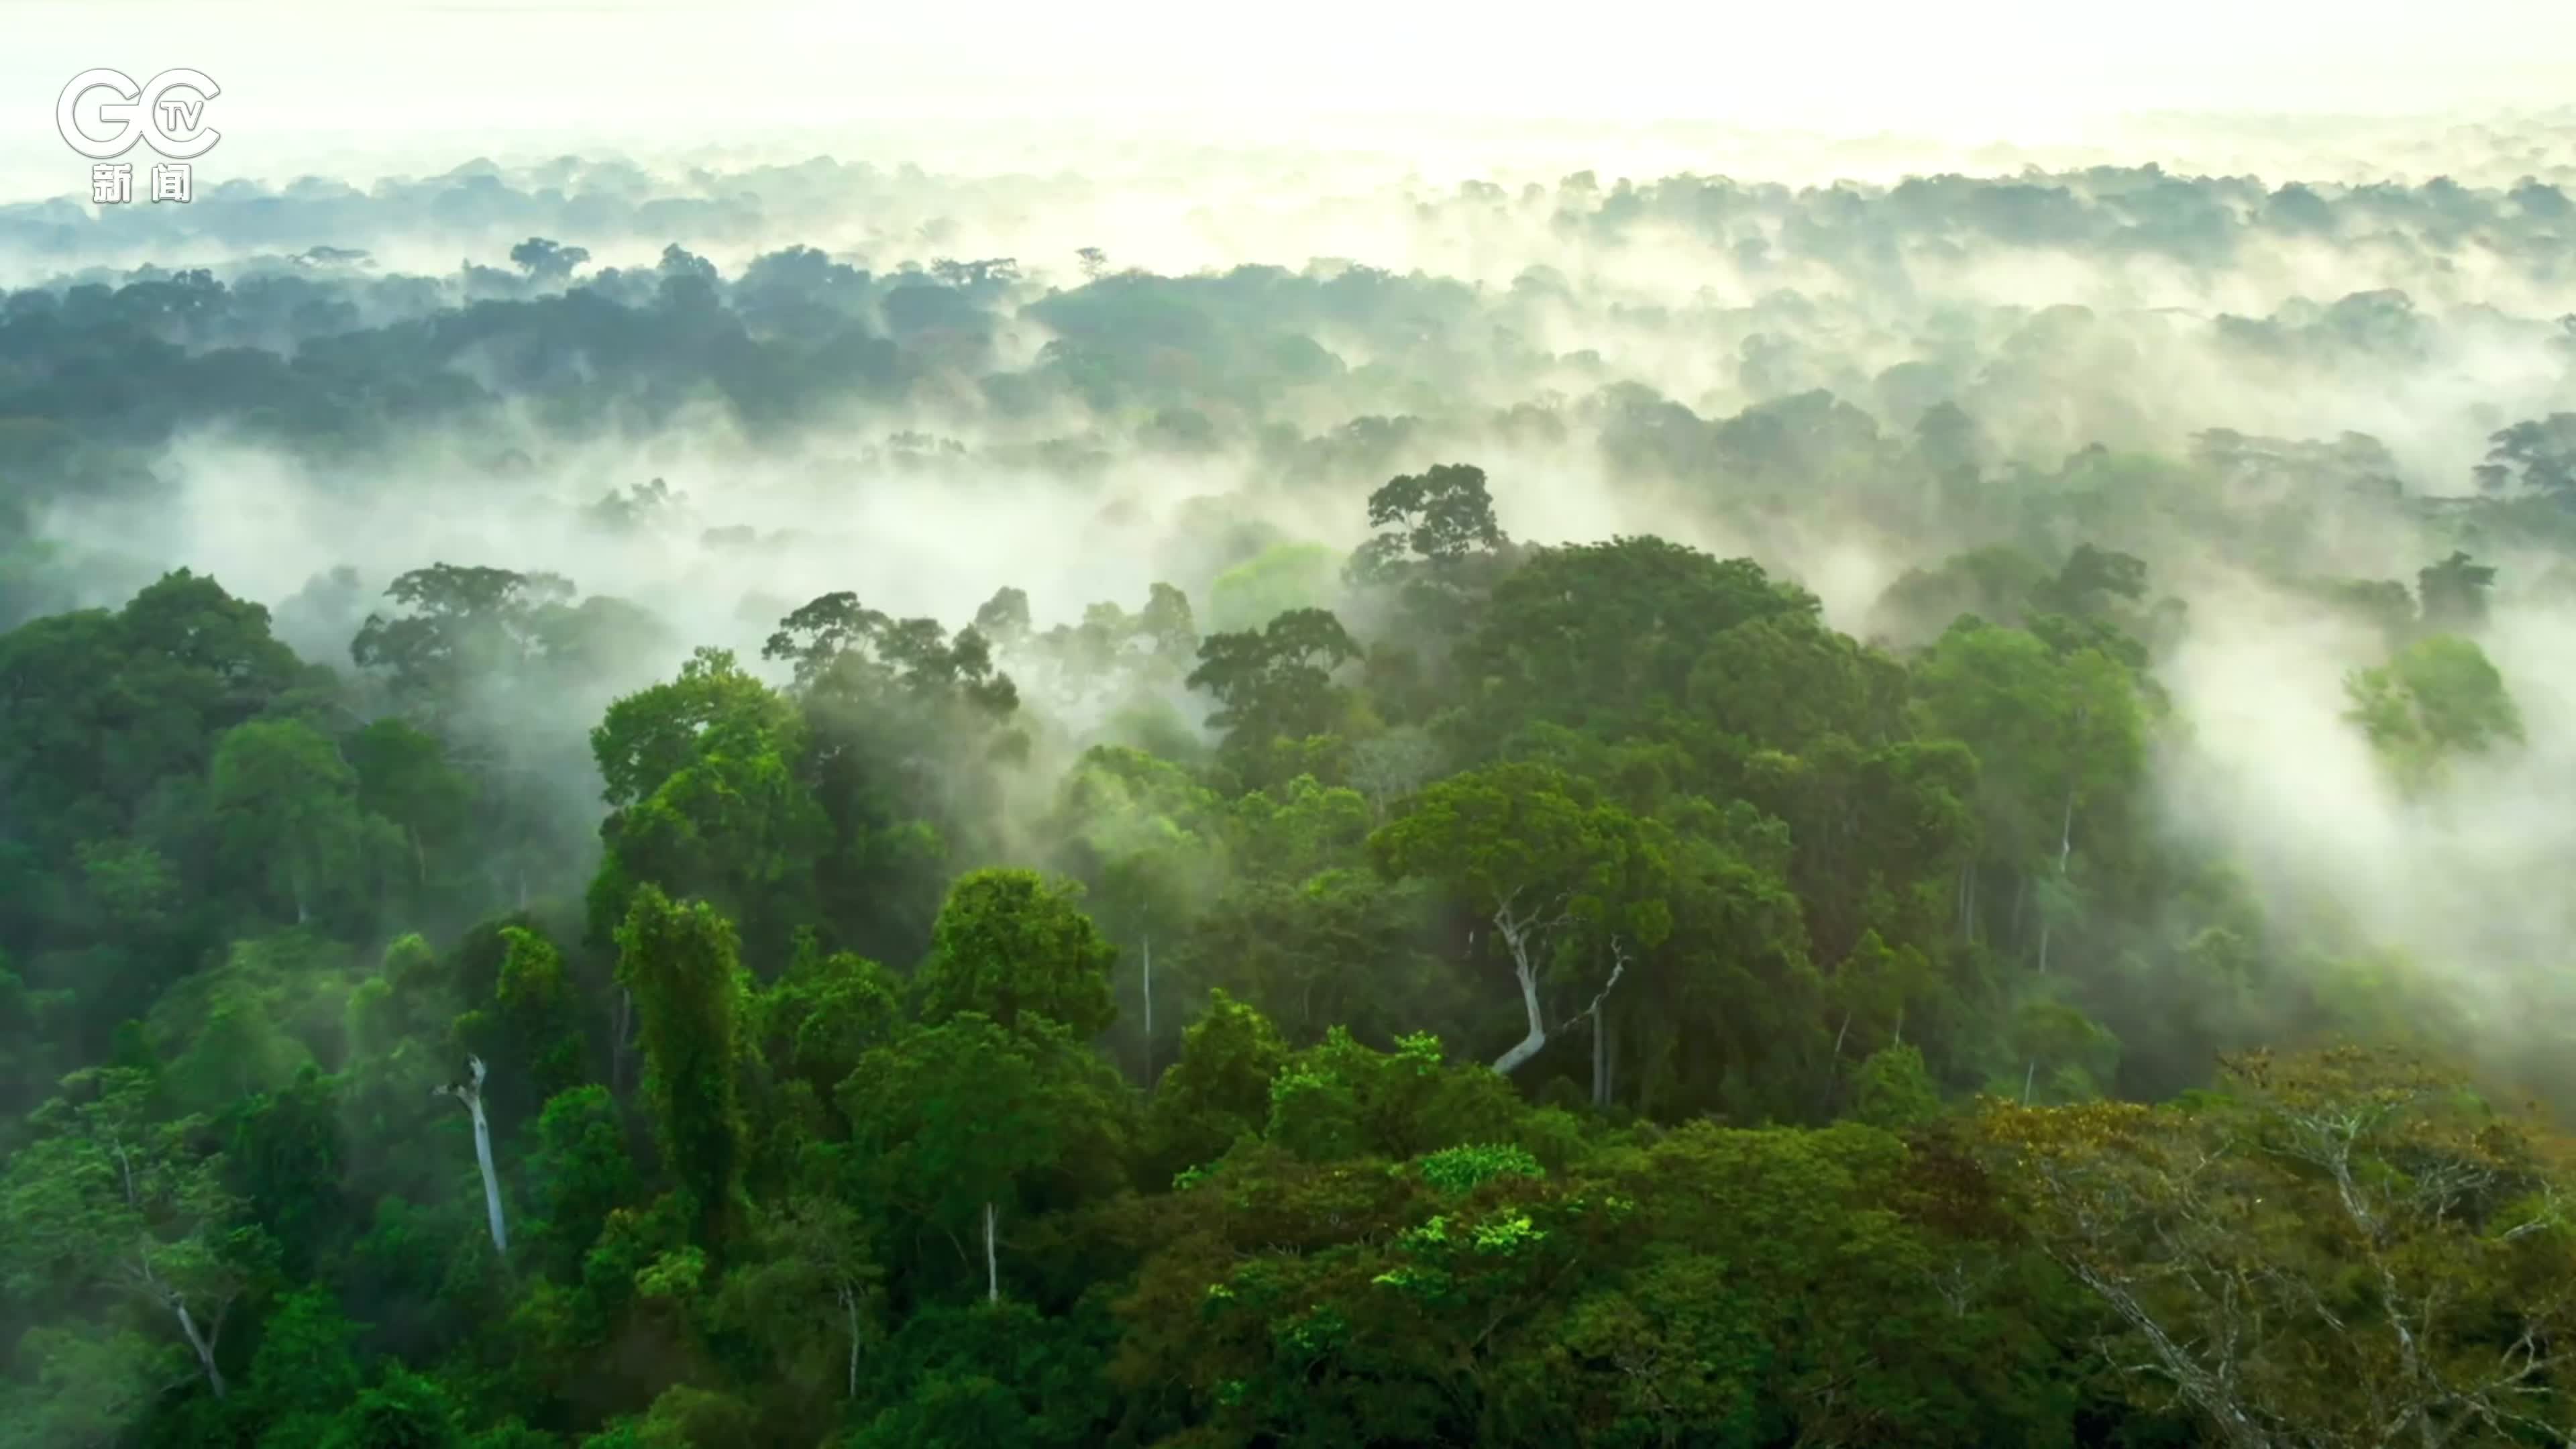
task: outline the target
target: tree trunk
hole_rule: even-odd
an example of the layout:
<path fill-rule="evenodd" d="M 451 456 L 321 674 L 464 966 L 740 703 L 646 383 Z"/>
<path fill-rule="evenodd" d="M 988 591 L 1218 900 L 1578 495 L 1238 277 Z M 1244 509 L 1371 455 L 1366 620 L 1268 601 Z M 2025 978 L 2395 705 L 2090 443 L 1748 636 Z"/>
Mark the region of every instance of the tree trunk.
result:
<path fill-rule="evenodd" d="M 998 1303 L 998 1264 L 996 1244 L 996 1205 L 988 1199 L 983 1212 L 984 1243 L 988 1280 L 988 1302 Z"/>
<path fill-rule="evenodd" d="M 173 1293 L 170 1301 L 182 1331 L 195 1354 L 208 1381 L 211 1393 L 219 1400 L 226 1395 L 226 1382 L 215 1359 L 213 1343 L 198 1327 L 184 1299 Z"/>
<path fill-rule="evenodd" d="M 1499 1074 L 1509 1075 L 1535 1056 L 1545 1045 L 1548 1040 L 1536 984 L 1536 972 L 1533 964 L 1523 960 L 1515 964 L 1515 974 L 1521 989 L 1529 1031 L 1523 1040 L 1496 1059 L 1492 1069 Z"/>
<path fill-rule="evenodd" d="M 849 1341 L 847 1353 L 847 1394 L 853 1401 L 857 1397 L 860 1347 L 859 1299 L 855 1286 L 845 1283 L 836 1290 L 845 1311 Z"/>
<path fill-rule="evenodd" d="M 2071 855 L 2071 818 L 2074 793 L 2071 784 L 2066 797 L 2061 828 L 2061 849 L 2057 864 L 2061 887 L 2064 883 Z M 2038 969 L 2042 975 L 2048 971 L 2049 946 L 2052 921 L 2044 914 L 2039 946 Z"/>
<path fill-rule="evenodd" d="M 2026 1070 L 2025 1083 L 2020 1103 L 2024 1106 L 2029 1105 L 2035 1080 L 2036 1058 L 2030 1060 Z"/>
<path fill-rule="evenodd" d="M 1592 1100 L 1596 1110 L 1606 1110 L 1608 1103 L 1608 1069 L 1606 1025 L 1601 1013 L 1597 1010 L 1593 1013 L 1592 1030 Z"/>
<path fill-rule="evenodd" d="M 1151 942 L 1150 932 L 1142 937 L 1142 967 L 1144 1084 L 1150 1090 L 1154 1080 L 1153 1065 L 1154 1038 L 1153 1033 L 1153 988 Z"/>
<path fill-rule="evenodd" d="M 493 1155 L 488 1119 L 478 1090 L 469 1104 L 474 1129 L 477 1160 L 485 1197 L 489 1230 L 496 1252 L 506 1258 L 508 1248 L 503 1203 Z"/>
<path fill-rule="evenodd" d="M 1841 1085 L 1840 1065 L 1853 1013 L 1848 1006 L 1834 1040 L 1819 1110 L 1830 1114 Z"/>
<path fill-rule="evenodd" d="M 434 1088 L 432 1094 L 453 1096 L 467 1107 L 473 1123 L 478 1168 L 485 1196 L 489 1231 L 496 1251 L 506 1258 L 507 1242 L 502 1200 L 490 1142 L 490 1131 L 481 1093 L 487 1074 L 486 1064 L 478 1057 L 469 1057 L 470 1081 Z"/>
<path fill-rule="evenodd" d="M 622 1096 L 625 1090 L 628 1049 L 634 1026 L 633 1003 L 631 989 L 622 986 L 612 1007 L 611 1060 L 611 1087 L 613 1095 Z"/>

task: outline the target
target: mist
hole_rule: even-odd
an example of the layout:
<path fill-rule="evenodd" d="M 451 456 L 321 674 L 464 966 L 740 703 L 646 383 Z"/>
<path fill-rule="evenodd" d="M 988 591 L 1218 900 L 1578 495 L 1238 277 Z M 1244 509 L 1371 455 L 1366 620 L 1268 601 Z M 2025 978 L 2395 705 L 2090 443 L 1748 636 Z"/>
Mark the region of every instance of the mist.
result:
<path fill-rule="evenodd" d="M 1176 1398 L 1120 1412 L 1139 1446 L 1236 1424 L 1260 1345 L 1182 1372 L 1164 1304 L 1222 1315 L 1210 1265 L 1279 1254 L 1191 1194 L 1222 1175 L 1265 1204 L 1366 1158 L 1408 1199 L 1363 1236 L 1425 1253 L 1427 1212 L 1557 1211 L 1556 1192 L 1780 1132 L 1867 1130 L 1889 1161 L 1947 1153 L 1961 1124 L 2237 1092 L 2243 1052 L 2359 1041 L 2458 1065 L 2458 1080 L 2566 1118 L 2576 699 L 2576 14 L 2559 5 L 2185 7 L 2094 20 L 2017 4 L 1670 17 L 1620 5 L 1524 26 L 1453 8 L 1261 14 L 1227 47 L 1174 7 L 866 16 L 827 6 L 406 6 L 400 68 L 319 7 L 129 4 L 25 7 L 0 85 L 36 131 L 64 74 L 196 65 L 224 84 L 191 202 L 92 203 L 83 159 L 41 135 L 0 169 L 0 1033 L 11 1191 L 58 1223 L 124 1223 L 47 1157 L 142 1139 L 204 1179 L 150 1218 L 140 1266 L 0 1274 L 0 1409 L 67 1443 L 182 1442 L 175 1414 L 272 1415 L 283 1358 L 199 1333 L 218 1300 L 292 1343 L 288 1284 L 323 1284 L 381 1402 L 438 1391 L 480 1449 L 679 1424 L 670 1443 L 957 1442 L 986 1433 L 891 1376 L 1008 1384 L 1016 1370 L 923 1344 L 957 1313 L 1113 1340 Z M 948 1140 L 950 1105 L 1054 1144 L 991 1167 Z M 1797 1421 L 1818 1440 L 1911 1443 L 1891 1421 Z M 1986 1442 L 2076 1442 L 1996 1411 Z M 532 1383 L 460 1386 L 469 1347 Z M 1109 1442 L 1103 1410 L 1027 1442 Z M 1523 1154 L 1504 1169 L 1421 1166 L 1440 1153 Z M 2196 1400 L 2147 1434 L 2233 1413 Z"/>

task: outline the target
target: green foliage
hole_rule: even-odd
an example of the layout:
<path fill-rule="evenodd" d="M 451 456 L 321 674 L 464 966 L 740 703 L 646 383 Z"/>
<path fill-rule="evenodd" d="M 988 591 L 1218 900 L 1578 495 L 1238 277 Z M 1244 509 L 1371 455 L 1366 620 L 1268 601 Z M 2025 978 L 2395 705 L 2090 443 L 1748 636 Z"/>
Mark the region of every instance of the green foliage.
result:
<path fill-rule="evenodd" d="M 2414 640 L 2384 666 L 2359 671 L 2346 682 L 2352 708 L 2346 717 L 2359 724 L 2403 787 L 2418 791 L 2440 781 L 2454 758 L 2479 755 L 2523 740 L 2522 719 L 2501 675 L 2475 642 L 2454 635 L 2434 634 Z"/>
<path fill-rule="evenodd" d="M 2549 577 L 2558 417 L 2506 427 L 2480 479 L 2501 495 L 2419 527 L 2386 447 L 2204 431 L 2185 460 L 2135 451 L 2170 419 L 2066 378 L 2158 323 L 2077 309 L 1925 315 L 1864 399 L 1814 345 L 1815 298 L 1767 285 L 1723 321 L 1748 409 L 1710 419 L 1553 342 L 1574 285 L 1539 268 L 1491 292 L 1335 263 L 1160 279 L 1086 258 L 1088 286 L 1050 292 L 999 257 L 873 275 L 800 248 L 727 276 L 687 251 L 573 280 L 585 250 L 532 237 L 453 317 L 366 329 L 328 259 L 231 287 L 201 273 L 16 293 L 1 318 L 0 464 L 37 460 L 38 498 L 152 496 L 47 383 L 126 356 L 138 385 L 214 358 L 288 435 L 408 407 L 471 427 L 497 399 L 563 438 L 646 436 L 684 404 L 731 408 L 770 439 L 825 401 L 977 386 L 1009 443 L 894 435 L 860 464 L 972 492 L 1012 468 L 1101 477 L 1115 439 L 1248 469 L 1240 492 L 1185 505 L 1154 568 L 1173 583 L 1052 619 L 1005 586 L 961 629 L 832 594 L 741 603 L 783 685 L 714 647 L 685 658 L 652 615 L 551 574 L 445 562 L 396 576 L 377 615 L 347 570 L 280 605 L 283 636 L 348 649 L 352 678 L 298 662 L 262 609 L 182 571 L 109 608 L 40 616 L 120 575 L 0 507 L 0 1323 L 0 1445 L 901 1446 L 2336 1444 L 2565 1438 L 2567 1142 L 2437 1074 L 2355 1054 L 2208 1061 L 2250 1041 L 2345 1036 L 2483 1058 L 2479 1087 L 2568 1089 L 2528 1030 L 2570 1003 L 2506 950 L 2560 938 L 2541 904 L 2397 951 L 2343 901 L 2295 902 L 2277 858 L 2236 865 L 2154 772 L 2193 747 L 2208 639 L 2149 579 L 2254 578 L 2290 621 L 2386 638 L 2346 701 L 2425 829 L 2468 831 L 2447 791 L 2470 759 L 2513 780 L 2528 724 L 2481 641 L 2527 637 L 2494 556 Z M 1945 259 L 2115 222 L 2123 244 L 2211 265 L 2227 229 L 2354 211 L 2413 246 L 2412 204 L 2505 264 L 2530 235 L 2461 186 L 2178 209 L 2218 184 L 2104 170 L 2054 186 L 1941 181 L 1777 194 L 1713 182 L 1565 186 L 1531 214 L 1605 249 L 1643 220 L 1727 236 L 1743 274 L 1897 256 L 1860 233 L 1882 205 L 1941 220 Z M 1857 639 L 1787 576 L 1659 537 L 1516 545 L 1481 466 L 1418 461 L 1487 434 L 1532 460 L 1596 455 L 1626 509 L 1803 559 L 1825 517 L 1855 555 L 1908 564 Z M 2381 292 L 2203 327 L 2220 351 L 2378 359 L 2422 349 L 2431 320 Z M 490 1252 L 445 1084 L 479 1056 L 511 1249 Z M 653 480 L 576 518 L 638 549 L 722 496 Z M 1350 565 L 1263 520 L 1378 477 Z M 2405 583 L 2342 577 L 2323 536 L 2440 559 Z M 1052 334 L 1034 365 L 994 372 L 1015 314 Z M 1307 435 L 1305 418 L 1381 394 L 1404 408 Z M 1479 412 L 1514 377 L 1589 391 Z M 297 337 L 298 364 L 271 377 L 242 337 Z M 1457 388 L 1458 347 L 1493 349 L 1477 387 Z M 726 524 L 702 547 L 788 546 Z M 369 309 L 420 309 L 385 278 Z"/>
<path fill-rule="evenodd" d="M 1118 953 L 1081 908 L 1078 886 L 1049 881 L 1034 872 L 992 869 L 968 874 L 956 882 L 934 928 L 932 952 L 919 980 L 921 1018 L 934 1024 L 966 1012 L 985 1017 L 1013 1030 L 1038 1017 L 1069 1029 L 1081 1040 L 1096 1037 L 1116 1014 L 1108 979 Z"/>
<path fill-rule="evenodd" d="M 962 1236 L 977 1230 L 985 1210 L 1015 1209 L 1023 1200 L 1042 1200 L 1052 1190 L 1098 1185 L 1121 1176 L 1128 1137 L 1128 1104 L 1117 1080 L 1056 1022 L 1032 1013 L 1011 1030 L 980 1014 L 960 1012 L 868 1053 L 837 1094 L 876 1199 L 936 1228 Z"/>
<path fill-rule="evenodd" d="M 1211 633 L 1259 633 L 1280 616 L 1302 610 L 1325 610 L 1333 606 L 1338 559 L 1331 549 L 1314 543 L 1280 543 L 1215 578 L 1210 588 L 1208 622 Z"/>
<path fill-rule="evenodd" d="M 694 1200 L 699 1244 L 717 1248 L 733 1213 L 744 1159 L 744 1125 L 736 1100 L 739 1017 L 747 994 L 730 924 L 703 902 L 677 906 L 653 886 L 640 889 L 619 934 L 618 980 L 633 996 L 645 1068 L 644 1083 L 665 1165 Z"/>
<path fill-rule="evenodd" d="M 1474 1144 L 1444 1149 L 1421 1158 L 1419 1168 L 1425 1180 L 1446 1195 L 1463 1194 L 1498 1176 L 1509 1174 L 1540 1178 L 1546 1174 L 1536 1158 L 1520 1147 L 1510 1145 Z"/>

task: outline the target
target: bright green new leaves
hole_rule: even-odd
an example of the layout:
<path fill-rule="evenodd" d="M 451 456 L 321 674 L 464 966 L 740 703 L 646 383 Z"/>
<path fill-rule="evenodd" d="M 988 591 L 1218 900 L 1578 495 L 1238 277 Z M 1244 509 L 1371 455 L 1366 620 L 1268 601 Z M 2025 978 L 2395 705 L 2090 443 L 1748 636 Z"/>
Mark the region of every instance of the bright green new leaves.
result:
<path fill-rule="evenodd" d="M 1445 1061 L 1439 1039 L 1427 1033 L 1401 1036 L 1392 1052 L 1379 1052 L 1355 1040 L 1347 1031 L 1334 1027 L 1318 1045 L 1292 1056 L 1270 1083 L 1266 1140 L 1310 1162 L 1329 1162 L 1357 1157 L 1404 1158 L 1461 1141 L 1493 1141 L 1511 1135 L 1524 1116 L 1516 1093 L 1496 1073 Z"/>
<path fill-rule="evenodd" d="M 2403 787 L 2416 791 L 2438 783 L 2453 758 L 2479 755 L 2523 740 L 2521 717 L 2500 673 L 2476 643 L 2456 635 L 2435 634 L 2416 639 L 2382 667 L 2358 671 L 2345 685 L 2353 705 L 2346 717 L 2361 726 Z"/>
<path fill-rule="evenodd" d="M 1537 1178 L 1546 1176 L 1543 1167 L 1526 1149 L 1511 1144 L 1469 1144 L 1440 1150 L 1423 1156 L 1417 1167 L 1424 1179 L 1444 1194 L 1454 1196 L 1466 1193 L 1497 1176 L 1512 1175 Z"/>
<path fill-rule="evenodd" d="M 693 1200 L 699 1243 L 712 1248 L 720 1241 L 734 1211 L 744 1158 L 744 1129 L 735 1086 L 739 1020 L 748 995 L 731 925 L 703 902 L 678 905 L 652 886 L 639 889 L 618 936 L 617 980 L 633 994 L 645 1065 L 644 1086 L 665 1164 Z"/>
<path fill-rule="evenodd" d="M 1068 882 L 1050 882 L 1033 871 L 991 869 L 971 873 L 958 880 L 934 927 L 933 950 L 918 980 L 922 1020 L 934 1025 L 962 1013 L 974 1013 L 1016 1030 L 1030 1017 L 1044 1017 L 1087 1041 L 1106 1029 L 1116 1014 L 1108 976 L 1118 954 L 1080 907 L 1080 889 Z"/>

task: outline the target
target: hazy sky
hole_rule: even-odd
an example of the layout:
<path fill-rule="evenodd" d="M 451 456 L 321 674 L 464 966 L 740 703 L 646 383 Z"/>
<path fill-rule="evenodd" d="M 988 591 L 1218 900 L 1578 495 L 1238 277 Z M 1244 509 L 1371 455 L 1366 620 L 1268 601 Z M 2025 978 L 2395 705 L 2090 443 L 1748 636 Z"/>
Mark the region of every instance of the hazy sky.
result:
<path fill-rule="evenodd" d="M 883 5 L 752 0 L 633 0 L 629 3 L 320 3 L 298 0 L 13 0 L 0 7 L 0 190 L 17 197 L 78 189 L 86 168 L 53 134 L 53 104 L 65 81 L 87 67 L 110 66 L 141 80 L 168 66 L 195 66 L 225 88 L 207 117 L 226 137 L 200 174 L 277 177 L 350 153 L 396 147 L 415 158 L 567 148 L 603 136 L 640 146 L 756 138 L 792 127 L 828 143 L 834 124 L 873 118 L 1219 111 L 1246 125 L 1319 110 L 1629 120 L 1688 117 L 1824 129 L 2046 141 L 2090 118 L 2132 109 L 2413 112 L 2465 106 L 2552 106 L 2576 97 L 2576 4 L 2563 0 L 2209 0 L 2090 6 L 2058 0 L 1853 0 L 1743 5 L 1607 0 L 1560 6 L 1313 0 L 1281 8 L 1119 0 Z"/>

